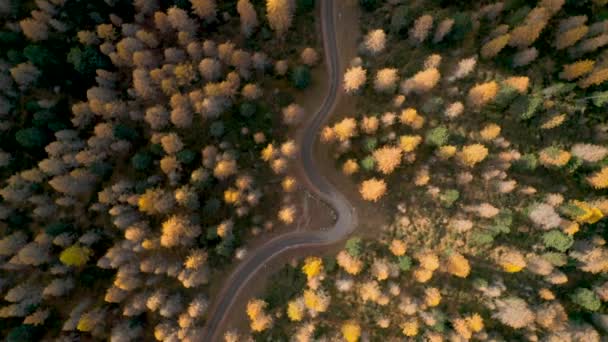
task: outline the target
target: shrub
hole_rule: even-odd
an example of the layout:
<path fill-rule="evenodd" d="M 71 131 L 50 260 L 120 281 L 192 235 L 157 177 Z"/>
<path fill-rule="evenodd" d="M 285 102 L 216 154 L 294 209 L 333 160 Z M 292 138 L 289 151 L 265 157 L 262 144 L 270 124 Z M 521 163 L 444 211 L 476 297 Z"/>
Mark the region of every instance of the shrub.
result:
<path fill-rule="evenodd" d="M 368 156 L 361 161 L 361 166 L 364 170 L 369 171 L 373 170 L 375 165 L 375 161 L 373 157 L 372 156 Z"/>
<path fill-rule="evenodd" d="M 458 190 L 453 189 L 449 189 L 442 193 L 439 198 L 441 202 L 445 207 L 449 208 L 459 199 L 460 195 Z"/>

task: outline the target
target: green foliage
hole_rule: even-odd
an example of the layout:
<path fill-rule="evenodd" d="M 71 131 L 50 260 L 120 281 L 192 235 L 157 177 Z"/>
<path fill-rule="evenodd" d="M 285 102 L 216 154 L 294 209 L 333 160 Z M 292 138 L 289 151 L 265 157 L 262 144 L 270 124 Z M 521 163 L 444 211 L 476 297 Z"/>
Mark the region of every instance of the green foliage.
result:
<path fill-rule="evenodd" d="M 352 237 L 346 241 L 345 249 L 352 257 L 356 257 L 360 255 L 362 251 L 362 239 L 359 237 Z"/>
<path fill-rule="evenodd" d="M 375 150 L 377 146 L 378 140 L 376 137 L 369 137 L 365 139 L 364 143 L 364 147 L 366 151 L 371 152 Z"/>
<path fill-rule="evenodd" d="M 52 52 L 40 45 L 35 45 L 33 44 L 26 47 L 23 52 L 24 57 L 30 61 L 36 66 L 40 68 L 45 68 L 53 64 L 58 64 Z"/>
<path fill-rule="evenodd" d="M 118 124 L 114 126 L 113 130 L 113 134 L 116 138 L 129 141 L 133 141 L 137 139 L 138 135 L 139 135 L 136 129 L 133 128 L 123 124 Z"/>
<path fill-rule="evenodd" d="M 315 4 L 315 0 L 297 0 L 297 10 L 299 13 L 303 13 L 311 11 L 313 9 L 314 9 Z"/>
<path fill-rule="evenodd" d="M 16 132 L 15 137 L 16 141 L 22 146 L 26 148 L 37 148 L 45 146 L 47 142 L 47 137 L 43 131 L 35 127 L 28 128 L 22 129 Z"/>
<path fill-rule="evenodd" d="M 187 165 L 192 163 L 194 161 L 196 157 L 196 153 L 190 150 L 186 149 L 184 149 L 176 154 L 177 159 L 179 162 Z"/>
<path fill-rule="evenodd" d="M 68 266 L 73 266 L 78 267 L 82 266 L 87 263 L 92 253 L 92 252 L 89 248 L 76 245 L 72 245 L 61 252 L 60 257 L 60 261 L 64 264 Z"/>
<path fill-rule="evenodd" d="M 602 107 L 608 103 L 608 91 L 605 91 L 601 92 L 595 92 L 591 94 L 592 103 L 597 107 Z"/>
<path fill-rule="evenodd" d="M 523 109 L 519 114 L 520 119 L 525 120 L 531 119 L 537 112 L 542 106 L 543 102 L 543 97 L 536 95 L 532 95 L 523 98 L 525 99 L 518 105 L 522 106 L 519 108 L 515 108 L 516 111 Z M 517 100 L 514 104 L 519 102 Z"/>
<path fill-rule="evenodd" d="M 390 29 L 391 32 L 396 34 L 401 33 L 406 30 L 409 26 L 410 18 L 408 6 L 404 5 L 401 5 L 394 10 L 391 18 Z"/>
<path fill-rule="evenodd" d="M 134 168 L 138 171 L 145 171 L 149 169 L 151 167 L 152 163 L 152 157 L 149 153 L 143 152 L 138 152 L 131 158 L 131 162 Z"/>
<path fill-rule="evenodd" d="M 303 89 L 307 88 L 310 84 L 311 78 L 311 74 L 310 69 L 306 66 L 300 65 L 293 70 L 291 74 L 291 81 L 293 86 L 298 89 Z"/>
<path fill-rule="evenodd" d="M 219 121 L 214 121 L 210 126 L 209 130 L 211 135 L 218 138 L 224 135 L 224 126 L 223 122 Z"/>
<path fill-rule="evenodd" d="M 442 204 L 446 207 L 448 208 L 452 207 L 455 202 L 459 199 L 460 195 L 459 191 L 455 189 L 448 189 L 440 194 L 439 199 Z"/>
<path fill-rule="evenodd" d="M 271 310 L 278 307 L 283 307 L 288 302 L 296 296 L 301 293 L 306 285 L 306 277 L 298 267 L 287 266 L 271 276 L 268 283 L 270 287 L 266 295 L 263 299 L 268 303 L 268 309 Z"/>
<path fill-rule="evenodd" d="M 361 163 L 361 167 L 366 171 L 371 171 L 373 170 L 375 165 L 375 161 L 373 157 L 372 156 L 368 156 L 362 160 Z"/>
<path fill-rule="evenodd" d="M 513 213 L 508 209 L 503 210 L 495 217 L 493 225 L 488 228 L 491 233 L 495 236 L 501 234 L 506 234 L 510 233 L 510 228 L 512 224 L 513 218 Z"/>
<path fill-rule="evenodd" d="M 546 247 L 553 248 L 561 252 L 564 252 L 570 248 L 574 242 L 574 240 L 571 236 L 567 235 L 562 232 L 558 230 L 551 230 L 551 231 L 544 233 L 542 237 L 542 241 Z"/>
<path fill-rule="evenodd" d="M 359 0 L 360 5 L 363 9 L 367 11 L 371 11 L 375 10 L 378 5 L 378 0 Z"/>
<path fill-rule="evenodd" d="M 70 224 L 62 222 L 57 222 L 49 225 L 45 230 L 46 234 L 54 237 L 60 235 L 60 234 L 73 231 L 73 226 Z"/>
<path fill-rule="evenodd" d="M 239 109 L 239 113 L 241 116 L 248 117 L 255 115 L 257 109 L 255 104 L 251 102 L 244 102 L 240 105 Z"/>
<path fill-rule="evenodd" d="M 566 265 L 568 261 L 568 258 L 566 254 L 555 252 L 548 252 L 541 255 L 543 259 L 547 260 L 548 261 L 553 265 L 557 267 L 560 267 Z"/>
<path fill-rule="evenodd" d="M 521 23 L 526 17 L 530 11 L 531 9 L 530 7 L 526 5 L 527 6 L 519 6 L 508 16 L 505 21 L 509 26 L 514 27 Z"/>
<path fill-rule="evenodd" d="M 73 47 L 67 55 L 67 62 L 73 65 L 75 70 L 82 75 L 93 75 L 97 69 L 101 69 L 108 68 L 110 64 L 105 56 L 91 46 L 87 46 L 82 49 L 78 47 Z"/>
<path fill-rule="evenodd" d="M 405 255 L 398 257 L 398 264 L 400 269 L 405 272 L 406 271 L 410 270 L 410 269 L 412 265 L 412 261 L 410 257 Z"/>
<path fill-rule="evenodd" d="M 39 111 L 33 114 L 32 123 L 35 126 L 41 127 L 45 127 L 54 120 L 56 119 L 56 115 L 53 113 L 49 111 L 43 110 L 45 111 Z"/>
<path fill-rule="evenodd" d="M 444 107 L 444 100 L 440 97 L 433 97 L 428 100 L 423 104 L 422 109 L 423 112 L 428 114 L 437 113 Z"/>
<path fill-rule="evenodd" d="M 425 143 L 435 146 L 440 146 L 445 145 L 448 141 L 449 137 L 449 133 L 448 129 L 444 126 L 439 126 L 427 132 L 425 139 Z"/>
<path fill-rule="evenodd" d="M 501 84 L 500 89 L 492 105 L 495 107 L 495 110 L 503 110 L 509 106 L 518 96 L 519 94 L 517 90 L 509 85 Z"/>
<path fill-rule="evenodd" d="M 488 245 L 492 244 L 494 240 L 494 236 L 491 234 L 484 232 L 474 232 L 471 237 L 471 240 L 473 244 L 481 246 L 484 245 Z"/>
<path fill-rule="evenodd" d="M 601 305 L 600 299 L 598 297 L 593 291 L 585 288 L 578 288 L 570 297 L 573 302 L 578 305 L 587 310 L 592 311 L 596 311 L 600 309 Z"/>
<path fill-rule="evenodd" d="M 521 156 L 517 163 L 518 166 L 526 170 L 530 170 L 531 171 L 535 170 L 538 166 L 538 161 L 537 157 L 533 154 L 532 153 L 528 153 Z"/>
<path fill-rule="evenodd" d="M 11 330 L 6 337 L 6 342 L 29 342 L 38 341 L 38 336 L 39 330 L 33 325 L 23 324 Z"/>
<path fill-rule="evenodd" d="M 455 21 L 452 29 L 450 33 L 446 36 L 446 40 L 454 42 L 462 41 L 465 37 L 472 29 L 473 25 L 470 14 L 463 12 L 459 12 L 453 16 L 454 21 Z"/>

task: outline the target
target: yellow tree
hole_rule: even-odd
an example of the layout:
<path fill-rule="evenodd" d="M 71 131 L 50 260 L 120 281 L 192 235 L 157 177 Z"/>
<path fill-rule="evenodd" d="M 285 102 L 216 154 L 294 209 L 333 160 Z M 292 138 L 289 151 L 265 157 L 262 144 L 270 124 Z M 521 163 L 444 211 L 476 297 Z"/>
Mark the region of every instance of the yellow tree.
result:
<path fill-rule="evenodd" d="M 461 278 L 465 278 L 469 275 L 470 271 L 470 266 L 468 260 L 462 255 L 458 253 L 454 253 L 448 258 L 447 263 L 447 271 L 451 274 Z"/>
<path fill-rule="evenodd" d="M 488 149 L 484 145 L 480 144 L 474 144 L 468 145 L 463 147 L 461 151 L 458 153 L 458 157 L 461 162 L 465 165 L 471 167 L 475 166 L 478 163 L 482 161 L 487 157 L 488 153 Z"/>
<path fill-rule="evenodd" d="M 339 141 L 345 141 L 356 135 L 356 130 L 357 124 L 355 118 L 346 118 L 334 125 L 333 130 Z"/>
<path fill-rule="evenodd" d="M 492 81 L 482 84 L 478 84 L 469 90 L 468 96 L 468 100 L 469 104 L 473 106 L 478 108 L 494 100 L 499 90 L 498 82 Z"/>
<path fill-rule="evenodd" d="M 593 174 L 587 178 L 588 182 L 596 189 L 603 189 L 608 188 L 608 167 L 603 167 L 601 170 Z"/>
<path fill-rule="evenodd" d="M 306 274 L 308 280 L 309 280 L 315 277 L 323 272 L 323 263 L 321 258 L 317 257 L 309 257 L 305 259 L 304 264 L 302 268 L 303 273 Z"/>
<path fill-rule="evenodd" d="M 362 182 L 360 186 L 359 191 L 363 199 L 370 201 L 375 202 L 385 195 L 387 188 L 385 181 L 381 179 L 372 178 Z"/>
<path fill-rule="evenodd" d="M 402 148 L 386 146 L 381 148 L 374 151 L 373 154 L 377 169 L 384 174 L 390 174 L 401 164 Z"/>
<path fill-rule="evenodd" d="M 270 27 L 276 32 L 277 37 L 282 37 L 287 31 L 291 26 L 293 17 L 293 13 L 295 9 L 295 5 L 293 0 L 267 0 L 266 3 L 267 16 L 269 23 Z"/>
<path fill-rule="evenodd" d="M 343 324 L 341 329 L 344 339 L 348 342 L 356 342 L 359 340 L 361 333 L 361 328 L 359 324 L 354 321 L 350 321 Z"/>
<path fill-rule="evenodd" d="M 591 60 L 582 60 L 571 64 L 564 65 L 563 70 L 559 75 L 559 77 L 566 80 L 571 81 L 580 77 L 587 74 L 592 71 L 595 65 L 595 61 Z"/>
<path fill-rule="evenodd" d="M 481 49 L 481 54 L 482 58 L 487 59 L 493 58 L 498 55 L 503 48 L 507 45 L 511 37 L 508 33 L 497 37 L 487 42 Z"/>

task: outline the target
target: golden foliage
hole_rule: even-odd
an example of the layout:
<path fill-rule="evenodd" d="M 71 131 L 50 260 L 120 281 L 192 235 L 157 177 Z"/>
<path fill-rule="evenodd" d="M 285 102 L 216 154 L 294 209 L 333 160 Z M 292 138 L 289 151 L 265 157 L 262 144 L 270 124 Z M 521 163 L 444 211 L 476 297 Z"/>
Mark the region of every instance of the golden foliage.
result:
<path fill-rule="evenodd" d="M 283 191 L 287 192 L 288 193 L 295 191 L 297 184 L 296 178 L 287 176 L 282 180 L 281 184 Z"/>
<path fill-rule="evenodd" d="M 360 125 L 362 131 L 366 134 L 374 134 L 377 130 L 379 125 L 379 121 L 377 117 L 373 116 L 368 116 L 370 117 L 365 116 L 367 117 L 362 118 Z"/>
<path fill-rule="evenodd" d="M 607 80 L 608 80 L 608 68 L 601 68 L 603 69 L 598 69 L 594 71 L 588 76 L 584 78 L 578 82 L 579 87 L 583 88 L 587 88 L 594 85 L 599 85 L 603 83 Z"/>
<path fill-rule="evenodd" d="M 324 293 L 320 291 L 316 292 L 312 290 L 309 289 L 305 290 L 303 295 L 305 307 L 316 312 L 325 312 L 329 305 L 329 297 Z"/>
<path fill-rule="evenodd" d="M 458 153 L 458 157 L 461 162 L 465 165 L 471 167 L 475 166 L 478 163 L 482 161 L 487 157 L 488 153 L 488 149 L 484 145 L 478 144 L 468 145 L 463 147 L 461 151 Z"/>
<path fill-rule="evenodd" d="M 527 92 L 529 85 L 529 78 L 525 76 L 512 76 L 514 77 L 510 77 L 503 81 L 504 84 L 513 88 L 519 92 L 519 93 L 524 94 Z"/>
<path fill-rule="evenodd" d="M 440 147 L 437 151 L 437 155 L 442 159 L 448 159 L 456 154 L 457 150 L 456 146 L 450 145 L 445 145 Z"/>
<path fill-rule="evenodd" d="M 296 210 L 294 206 L 285 206 L 279 210 L 278 217 L 280 221 L 286 224 L 291 224 L 293 223 L 295 218 Z"/>
<path fill-rule="evenodd" d="M 414 129 L 420 129 L 424 125 L 425 119 L 420 115 L 418 113 L 415 108 L 407 108 L 402 111 L 399 117 L 400 122 L 404 124 L 408 125 Z"/>
<path fill-rule="evenodd" d="M 499 125 L 492 123 L 485 125 L 484 127 L 480 132 L 480 136 L 483 141 L 490 141 L 496 138 L 500 135 L 501 129 Z"/>
<path fill-rule="evenodd" d="M 442 297 L 439 291 L 439 289 L 432 287 L 425 289 L 425 302 L 427 306 L 432 307 L 438 306 L 440 304 Z"/>
<path fill-rule="evenodd" d="M 361 272 L 363 265 L 362 261 L 353 257 L 347 252 L 343 250 L 338 253 L 336 259 L 338 265 L 344 269 L 347 273 L 352 275 L 356 275 Z"/>
<path fill-rule="evenodd" d="M 299 300 L 293 300 L 288 303 L 287 312 L 288 318 L 292 321 L 300 321 L 303 319 L 305 307 L 303 301 Z"/>
<path fill-rule="evenodd" d="M 433 275 L 433 271 L 423 268 L 417 268 L 413 273 L 415 280 L 420 283 L 425 283 L 431 279 Z"/>
<path fill-rule="evenodd" d="M 480 332 L 484 327 L 483 318 L 478 314 L 476 313 L 466 318 L 466 321 L 470 329 L 474 332 Z"/>
<path fill-rule="evenodd" d="M 595 173 L 588 177 L 587 176 L 587 180 L 593 188 L 597 189 L 601 189 L 608 188 L 608 167 L 603 167 L 601 170 Z"/>
<path fill-rule="evenodd" d="M 499 86 L 497 82 L 493 81 L 481 84 L 478 84 L 469 90 L 468 96 L 468 100 L 469 104 L 473 106 L 478 108 L 494 100 L 499 90 Z"/>
<path fill-rule="evenodd" d="M 386 146 L 381 148 L 374 151 L 373 156 L 376 163 L 376 168 L 382 173 L 386 175 L 391 174 L 401 163 L 402 151 L 399 147 L 395 147 Z"/>
<path fill-rule="evenodd" d="M 356 130 L 357 124 L 355 118 L 346 118 L 334 125 L 333 130 L 335 134 L 341 142 L 345 141 L 356 135 Z"/>
<path fill-rule="evenodd" d="M 404 153 L 405 152 L 411 152 L 415 150 L 422 141 L 422 137 L 418 135 L 405 135 L 400 137 L 400 146 Z"/>
<path fill-rule="evenodd" d="M 501 254 L 499 258 L 498 262 L 505 272 L 509 273 L 513 273 L 520 272 L 526 266 L 526 262 L 524 257 L 521 253 L 517 251 L 511 250 L 512 251 L 507 251 Z"/>
<path fill-rule="evenodd" d="M 344 338 L 347 342 L 356 342 L 358 341 L 361 334 L 361 327 L 355 322 L 350 321 L 352 322 L 343 323 L 341 330 Z"/>
<path fill-rule="evenodd" d="M 408 337 L 413 337 L 417 335 L 419 330 L 419 326 L 418 322 L 416 318 L 411 318 L 413 319 L 409 319 L 401 325 L 403 335 L 407 336 Z"/>
<path fill-rule="evenodd" d="M 447 263 L 447 271 L 451 274 L 461 278 L 465 278 L 469 275 L 471 267 L 467 259 L 462 255 L 458 253 L 454 253 L 448 258 Z"/>
<path fill-rule="evenodd" d="M 359 166 L 355 159 L 349 159 L 343 164 L 342 171 L 345 175 L 351 175 L 355 173 L 359 170 Z"/>
<path fill-rule="evenodd" d="M 553 147 L 549 147 L 540 151 L 539 156 L 539 162 L 545 166 L 549 166 L 560 167 L 564 166 L 568 163 L 571 158 L 571 154 L 567 151 L 563 150 Z"/>
<path fill-rule="evenodd" d="M 370 201 L 375 202 L 385 195 L 387 188 L 385 181 L 381 179 L 372 178 L 362 182 L 360 186 L 359 191 L 363 199 Z"/>
<path fill-rule="evenodd" d="M 283 36 L 287 31 L 291 25 L 292 21 L 293 15 L 295 5 L 293 0 L 267 0 L 266 3 L 267 18 L 270 26 L 275 32 L 278 38 L 279 37 Z"/>
<path fill-rule="evenodd" d="M 321 258 L 317 257 L 307 257 L 304 262 L 304 264 L 302 268 L 302 272 L 306 275 L 308 280 L 309 280 L 315 277 L 323 272 L 323 263 Z"/>
<path fill-rule="evenodd" d="M 567 115 L 565 114 L 560 114 L 554 116 L 550 118 L 542 124 L 540 128 L 544 130 L 551 129 L 558 127 L 566 121 Z"/>
<path fill-rule="evenodd" d="M 389 248 L 392 254 L 396 256 L 404 256 L 407 250 L 407 247 L 404 241 L 395 239 L 393 240 L 392 240 Z"/>
<path fill-rule="evenodd" d="M 559 32 L 556 37 L 555 46 L 557 50 L 561 50 L 572 46 L 586 35 L 589 30 L 589 26 L 584 25 L 577 27 L 573 28 L 565 32 Z"/>
<path fill-rule="evenodd" d="M 499 54 L 500 52 L 508 43 L 510 41 L 511 35 L 508 33 L 497 37 L 484 44 L 481 50 L 481 54 L 482 58 L 487 59 L 493 58 Z"/>

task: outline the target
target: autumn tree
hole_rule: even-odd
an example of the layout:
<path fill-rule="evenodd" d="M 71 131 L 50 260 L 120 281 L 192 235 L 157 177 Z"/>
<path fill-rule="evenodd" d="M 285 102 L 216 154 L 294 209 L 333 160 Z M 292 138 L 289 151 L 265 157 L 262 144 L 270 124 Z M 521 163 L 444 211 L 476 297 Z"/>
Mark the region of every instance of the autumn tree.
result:
<path fill-rule="evenodd" d="M 371 31 L 365 36 L 364 41 L 365 48 L 373 55 L 377 54 L 383 51 L 385 47 L 386 43 L 386 36 L 385 32 L 381 29 L 377 29 Z"/>
<path fill-rule="evenodd" d="M 237 12 L 239 13 L 241 25 L 241 31 L 247 38 L 251 35 L 255 29 L 259 24 L 258 21 L 257 14 L 254 7 L 249 0 L 239 0 L 237 4 Z"/>
<path fill-rule="evenodd" d="M 363 199 L 370 201 L 375 202 L 385 195 L 387 188 L 387 186 L 384 180 L 372 178 L 362 182 L 359 187 L 359 191 Z"/>
<path fill-rule="evenodd" d="M 287 31 L 290 27 L 292 23 L 293 16 L 295 8 L 294 0 L 266 0 L 266 6 L 267 16 L 269 23 L 270 27 L 274 30 L 277 37 L 282 37 Z"/>
<path fill-rule="evenodd" d="M 381 148 L 374 151 L 373 154 L 374 159 L 376 162 L 376 166 L 379 171 L 386 175 L 391 173 L 400 165 L 401 161 L 402 153 L 402 149 L 397 147 L 386 146 Z"/>
<path fill-rule="evenodd" d="M 355 66 L 357 67 L 352 67 L 348 69 L 345 73 L 344 78 L 344 88 L 347 93 L 352 93 L 356 92 L 365 84 L 367 71 L 360 66 Z"/>
<path fill-rule="evenodd" d="M 199 17 L 208 21 L 211 21 L 215 19 L 217 9 L 216 0 L 189 0 L 192 6 L 194 13 L 199 16 Z"/>

